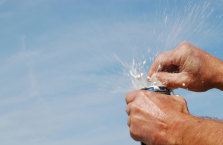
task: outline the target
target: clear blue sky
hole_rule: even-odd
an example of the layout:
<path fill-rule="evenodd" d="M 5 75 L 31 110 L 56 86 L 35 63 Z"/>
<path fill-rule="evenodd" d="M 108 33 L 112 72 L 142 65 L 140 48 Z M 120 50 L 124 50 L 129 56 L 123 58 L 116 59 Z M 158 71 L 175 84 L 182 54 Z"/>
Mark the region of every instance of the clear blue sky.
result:
<path fill-rule="evenodd" d="M 223 60 L 223 0 L 212 0 L 208 1 L 200 0 L 189 1 L 183 0 L 94 0 L 0 0 L 0 99 L 0 136 L 1 144 L 8 145 L 102 145 L 118 145 L 124 144 L 133 145 L 140 144 L 130 139 L 127 123 L 127 116 L 125 112 L 125 106 L 124 96 L 131 87 L 130 81 L 123 75 L 123 71 L 128 71 L 121 66 L 116 57 L 120 58 L 127 63 L 131 63 L 133 57 L 139 59 L 146 58 L 150 65 L 152 60 L 157 53 L 175 48 L 181 41 L 186 40 Z M 196 115 L 223 118 L 222 106 L 223 102 L 223 93 L 215 89 L 204 93 L 194 93 L 183 90 L 177 90 L 176 93 L 186 98 L 192 114 Z"/>

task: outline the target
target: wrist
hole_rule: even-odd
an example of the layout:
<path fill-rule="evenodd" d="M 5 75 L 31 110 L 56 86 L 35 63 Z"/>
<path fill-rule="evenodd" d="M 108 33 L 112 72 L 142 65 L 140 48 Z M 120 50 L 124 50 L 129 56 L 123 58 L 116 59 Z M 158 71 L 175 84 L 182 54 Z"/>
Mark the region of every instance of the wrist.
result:
<path fill-rule="evenodd" d="M 182 135 L 182 144 L 180 145 L 214 145 L 222 145 L 223 141 L 223 123 L 220 121 L 210 119 L 200 118 L 193 116 L 190 115 L 187 119 L 189 119 L 185 123 Z"/>
<path fill-rule="evenodd" d="M 178 145 L 194 145 L 198 143 L 199 141 L 199 136 L 202 126 L 204 125 L 205 119 L 200 118 L 193 116 L 189 114 L 183 114 L 183 113 L 180 115 L 177 116 L 181 116 L 177 118 L 179 119 L 175 119 L 170 130 L 172 130 L 167 134 L 169 134 L 168 139 L 168 144 L 173 145 L 171 144 Z"/>
<path fill-rule="evenodd" d="M 204 121 L 204 119 L 200 118 L 190 115 L 188 115 L 185 120 L 184 123 L 182 130 L 182 140 L 181 144 L 184 145 L 193 145 L 198 144 L 200 137 L 201 128 L 202 128 Z"/>
<path fill-rule="evenodd" d="M 215 70 L 212 76 L 211 81 L 212 79 L 213 88 L 217 88 L 218 89 L 223 90 L 223 60 L 222 62 L 219 58 L 217 62 L 215 62 L 214 66 L 214 70 Z M 210 71 L 212 71 L 211 69 Z"/>
<path fill-rule="evenodd" d="M 189 114 L 186 114 L 182 113 L 177 115 L 175 116 L 177 116 L 172 123 L 171 127 L 169 128 L 168 137 L 168 144 L 181 145 L 186 145 L 185 139 L 190 138 L 191 132 L 194 128 L 199 126 L 196 126 L 197 122 L 201 121 L 200 118 L 195 117 Z"/>

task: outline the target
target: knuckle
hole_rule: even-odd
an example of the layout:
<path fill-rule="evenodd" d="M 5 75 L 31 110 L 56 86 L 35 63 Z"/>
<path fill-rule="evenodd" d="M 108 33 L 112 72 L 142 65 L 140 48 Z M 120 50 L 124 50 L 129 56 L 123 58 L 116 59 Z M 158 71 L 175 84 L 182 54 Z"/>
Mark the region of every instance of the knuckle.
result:
<path fill-rule="evenodd" d="M 131 105 L 129 110 L 131 110 L 131 114 L 134 115 L 138 112 L 139 112 L 139 108 L 135 105 L 133 104 Z M 134 119 L 132 116 L 132 121 Z"/>
<path fill-rule="evenodd" d="M 180 43 L 180 45 L 185 46 L 189 45 L 190 43 L 186 41 L 184 41 Z"/>
<path fill-rule="evenodd" d="M 156 56 L 156 61 L 160 61 L 163 56 L 164 54 L 165 56 L 165 53 L 161 53 Z"/>
<path fill-rule="evenodd" d="M 138 91 L 136 95 L 137 97 L 141 97 L 145 95 L 145 92 L 141 90 L 142 91 Z"/>
<path fill-rule="evenodd" d="M 146 91 L 145 89 L 144 94 L 149 95 L 151 95 L 155 93 L 152 91 Z"/>
<path fill-rule="evenodd" d="M 161 53 L 157 55 L 155 59 L 155 62 L 159 63 L 163 57 L 163 53 Z"/>
<path fill-rule="evenodd" d="M 176 97 L 178 98 L 179 104 L 181 106 L 183 111 L 185 110 L 186 107 L 186 110 L 188 110 L 187 107 L 187 102 L 185 98 L 180 96 Z"/>
<path fill-rule="evenodd" d="M 183 102 L 184 107 L 187 107 L 187 102 L 185 98 L 184 98 L 182 102 Z"/>
<path fill-rule="evenodd" d="M 126 109 L 126 113 L 128 114 L 130 120 L 132 120 L 133 117 L 138 110 L 137 111 L 137 107 L 134 106 L 136 105 L 129 104 Z"/>
<path fill-rule="evenodd" d="M 181 50 L 185 50 L 189 48 L 190 43 L 186 41 L 182 41 L 184 42 L 181 42 L 177 48 Z"/>
<path fill-rule="evenodd" d="M 176 97 L 178 101 L 184 104 L 186 103 L 186 99 L 184 97 L 178 96 Z"/>
<path fill-rule="evenodd" d="M 182 105 L 183 107 L 187 107 L 187 103 L 185 98 L 182 98 Z"/>
<path fill-rule="evenodd" d="M 135 126 L 131 127 L 130 128 L 130 135 L 134 140 L 139 141 L 139 136 L 136 129 L 133 127 Z"/>
<path fill-rule="evenodd" d="M 186 103 L 186 99 L 182 97 L 182 101 L 185 105 Z"/>
<path fill-rule="evenodd" d="M 136 117 L 134 115 L 131 115 L 129 118 L 129 120 L 133 126 L 133 128 L 136 122 L 137 124 Z"/>
<path fill-rule="evenodd" d="M 125 101 L 127 104 L 127 96 L 125 96 Z"/>
<path fill-rule="evenodd" d="M 133 105 L 132 109 L 133 115 L 136 114 L 138 114 L 140 112 L 140 108 L 137 106 Z M 136 119 L 134 118 L 133 118 L 134 120 Z"/>
<path fill-rule="evenodd" d="M 131 118 L 129 117 L 128 116 L 127 124 L 130 128 L 131 122 Z"/>
<path fill-rule="evenodd" d="M 140 99 L 141 101 L 147 98 L 147 99 L 151 97 L 153 97 L 154 93 L 155 92 L 144 90 L 142 90 L 137 93 L 137 98 L 138 102 Z"/>
<path fill-rule="evenodd" d="M 158 53 L 160 54 L 157 54 L 156 58 L 160 58 L 162 54 L 163 53 Z"/>
<path fill-rule="evenodd" d="M 134 111 L 135 107 L 136 106 L 132 104 L 134 103 L 132 103 L 128 105 L 129 112 L 130 110 L 131 112 Z"/>
<path fill-rule="evenodd" d="M 186 101 L 184 97 L 179 96 L 180 101 L 183 103 L 187 102 Z"/>
<path fill-rule="evenodd" d="M 165 62 L 167 57 L 169 57 L 170 53 L 170 51 L 166 51 L 168 52 L 161 53 L 157 55 L 155 60 L 157 63 L 158 65 L 159 63 L 158 67 L 157 65 L 158 69 L 160 69 L 159 66 L 160 65 L 162 66 L 164 62 Z"/>
<path fill-rule="evenodd" d="M 135 107 L 136 106 L 131 104 L 131 106 L 129 107 L 132 112 L 134 113 Z"/>
<path fill-rule="evenodd" d="M 127 104 L 131 102 L 131 100 L 135 99 L 134 98 L 133 94 L 134 96 L 134 92 L 131 92 L 129 93 L 125 96 L 125 100 Z"/>
<path fill-rule="evenodd" d="M 128 115 L 129 115 L 130 111 L 130 107 L 129 104 L 126 108 L 126 110 L 125 110 Z"/>
<path fill-rule="evenodd" d="M 125 101 L 127 102 L 128 101 L 130 96 L 129 93 L 125 96 Z"/>
<path fill-rule="evenodd" d="M 150 91 L 144 91 L 144 95 L 146 98 L 150 98 L 154 96 L 154 92 Z"/>

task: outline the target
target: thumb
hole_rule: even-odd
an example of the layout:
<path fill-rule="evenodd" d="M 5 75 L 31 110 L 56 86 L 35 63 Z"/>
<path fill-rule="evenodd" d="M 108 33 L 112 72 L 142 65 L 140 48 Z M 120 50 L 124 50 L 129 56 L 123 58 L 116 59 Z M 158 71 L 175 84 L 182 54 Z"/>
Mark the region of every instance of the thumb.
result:
<path fill-rule="evenodd" d="M 157 79 L 163 83 L 166 87 L 175 88 L 188 88 L 189 83 L 188 83 L 190 79 L 189 78 L 188 74 L 184 72 L 179 73 L 175 73 L 161 72 L 157 72 L 156 77 L 157 75 Z"/>

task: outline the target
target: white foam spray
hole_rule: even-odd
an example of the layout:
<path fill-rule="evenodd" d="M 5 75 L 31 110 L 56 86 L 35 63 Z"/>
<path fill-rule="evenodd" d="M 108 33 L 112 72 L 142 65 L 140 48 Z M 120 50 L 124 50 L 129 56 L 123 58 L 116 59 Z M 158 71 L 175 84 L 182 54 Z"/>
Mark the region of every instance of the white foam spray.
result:
<path fill-rule="evenodd" d="M 147 78 L 147 74 L 150 66 L 154 59 L 157 54 L 176 48 L 182 41 L 186 40 L 197 46 L 206 45 L 206 39 L 210 37 L 207 36 L 211 35 L 217 37 L 222 35 L 219 30 L 222 25 L 219 22 L 219 25 L 212 25 L 210 18 L 220 19 L 219 14 L 214 14 L 215 7 L 213 7 L 212 2 L 204 0 L 204 1 L 199 0 L 197 1 L 182 1 L 177 1 L 176 0 L 176 5 L 167 6 L 162 10 L 159 9 L 154 19 L 150 22 L 150 26 L 148 26 L 147 30 L 151 30 L 150 32 L 148 41 L 149 43 L 147 50 L 144 50 L 144 53 L 142 55 L 138 54 L 134 54 L 134 57 L 131 62 L 116 57 L 118 61 L 122 64 L 123 69 L 122 78 L 126 77 L 130 81 L 126 81 L 122 86 L 123 90 L 129 90 L 127 89 L 123 89 L 129 87 L 129 89 L 139 89 L 153 85 L 154 86 L 161 86 L 165 85 L 165 82 L 161 82 L 157 79 L 156 74 L 157 73 L 153 74 L 151 78 Z M 178 3 L 182 4 L 179 7 L 177 4 Z M 185 86 L 184 82 L 181 86 Z M 141 51 L 141 48 L 136 48 Z M 156 52 L 151 54 L 151 51 Z M 142 57 L 146 55 L 148 57 Z M 149 80 L 150 82 L 146 81 Z"/>

